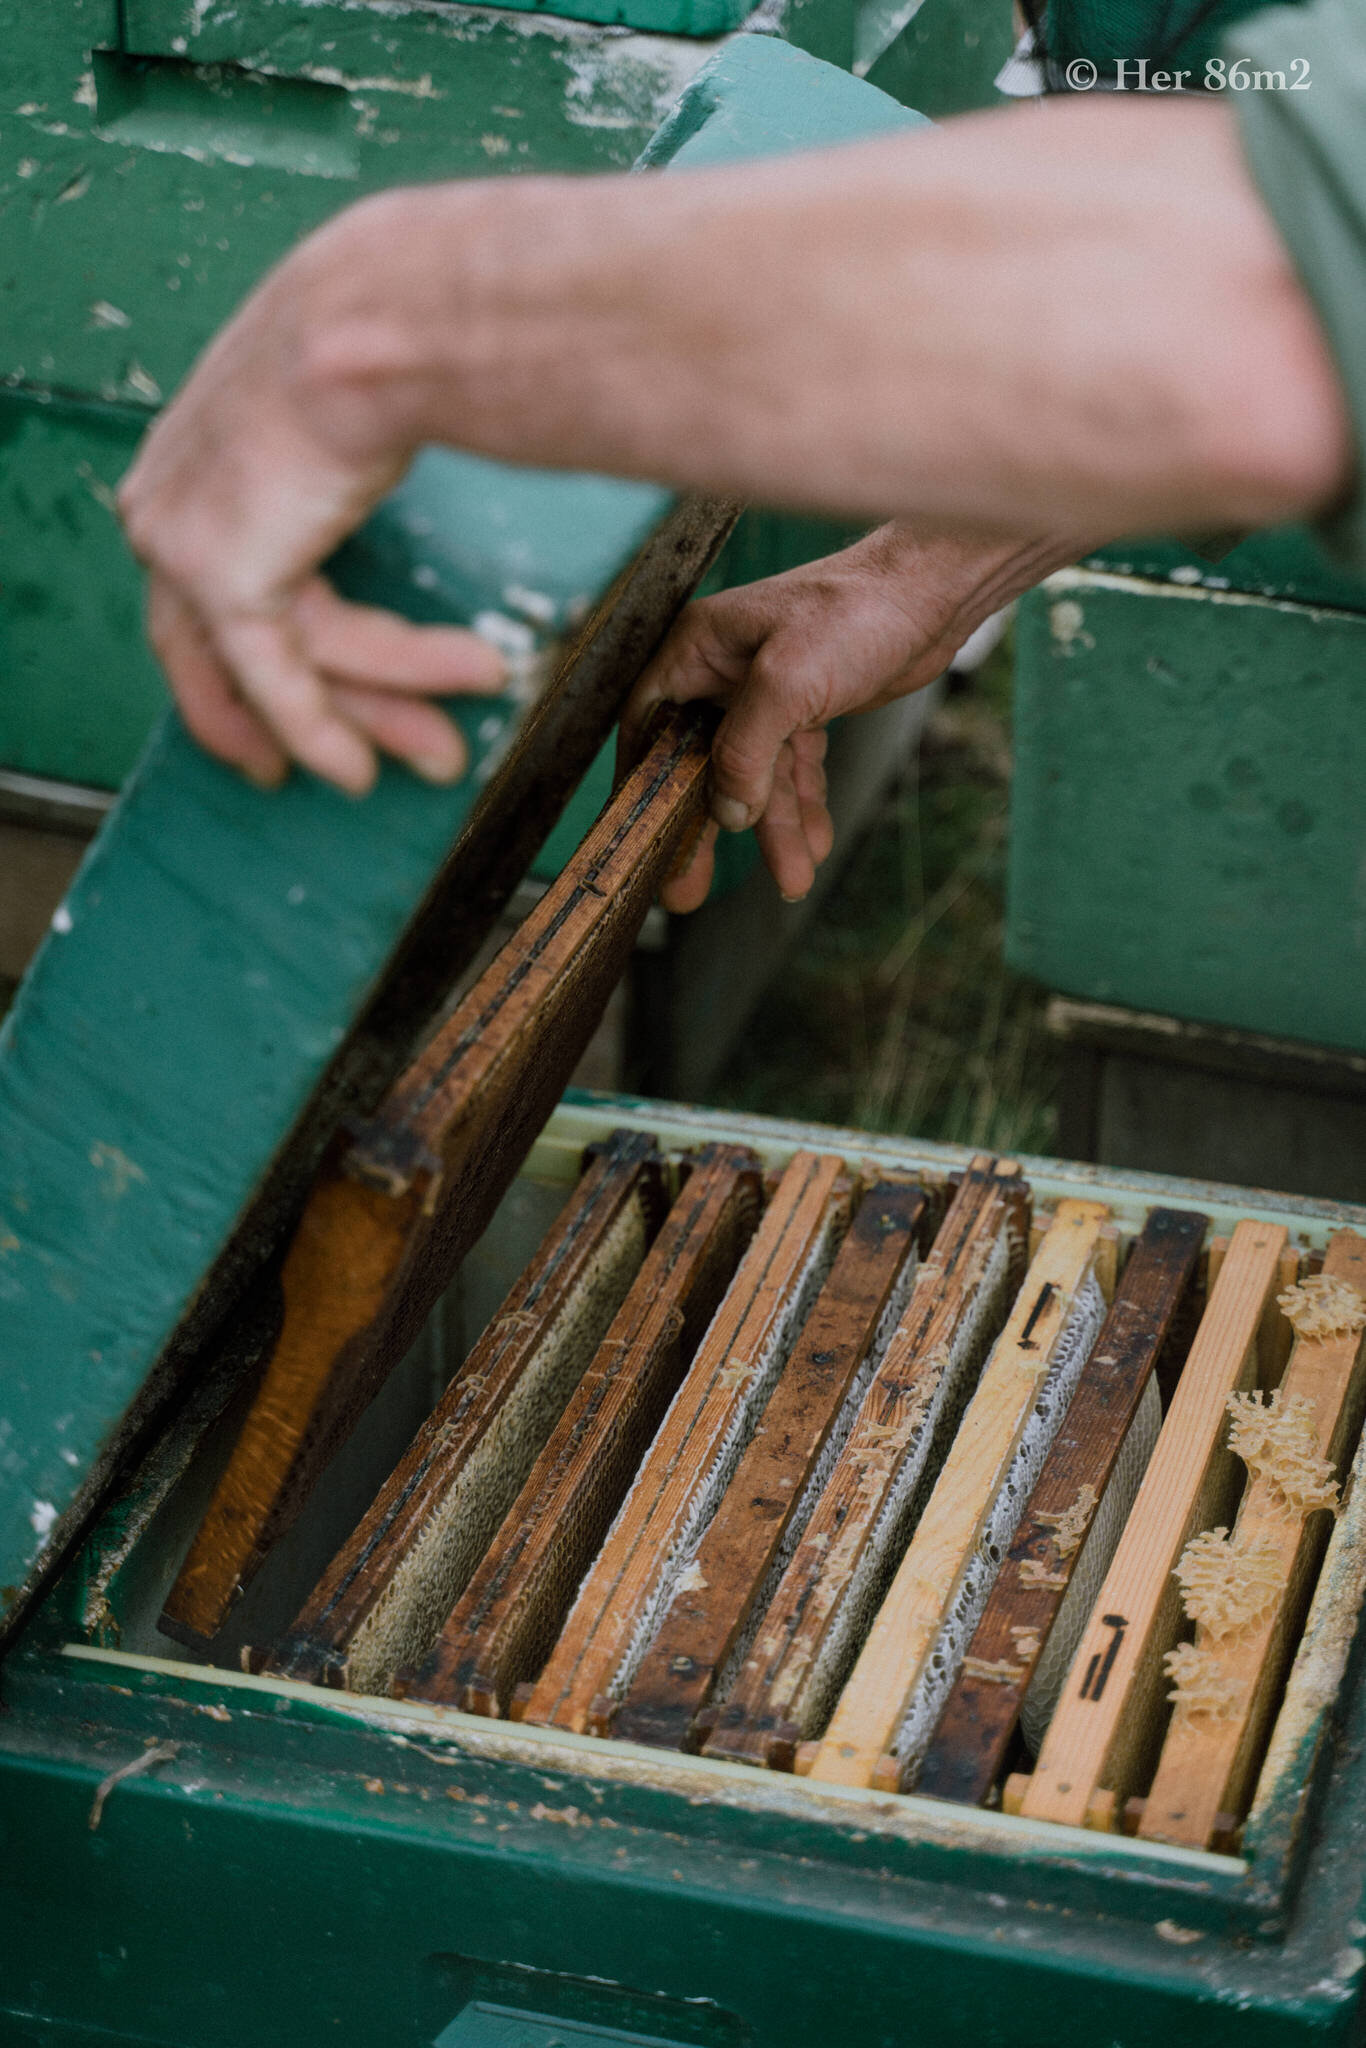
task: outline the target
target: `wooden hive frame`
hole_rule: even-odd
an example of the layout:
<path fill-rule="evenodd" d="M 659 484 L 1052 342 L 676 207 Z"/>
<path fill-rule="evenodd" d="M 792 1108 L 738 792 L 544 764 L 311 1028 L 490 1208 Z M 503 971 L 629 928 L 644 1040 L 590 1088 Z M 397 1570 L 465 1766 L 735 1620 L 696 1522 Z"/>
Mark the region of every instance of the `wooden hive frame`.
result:
<path fill-rule="evenodd" d="M 1078 1566 L 1100 1528 L 1106 1493 L 1167 1336 L 1190 1284 L 1209 1221 L 1202 1213 L 1158 1208 L 1151 1212 L 1130 1254 L 1103 1329 L 1039 1476 L 914 1782 L 916 1790 L 932 1796 L 974 1803 L 985 1802 L 996 1782 L 1028 1691 L 1076 1581 Z M 909 1789 L 910 1772 L 898 1773 L 898 1789 Z"/>
<path fill-rule="evenodd" d="M 619 1132 L 593 1149 L 570 1200 L 349 1540 L 340 1548 L 266 1667 L 287 1677 L 370 1693 L 384 1692 L 399 1665 L 420 1663 L 518 1493 L 636 1276 L 665 1209 L 661 1160 L 647 1133 Z"/>
<path fill-rule="evenodd" d="M 850 1182 L 841 1159 L 802 1151 L 789 1163 L 769 1201 L 768 1208 L 605 1543 L 584 1581 L 547 1666 L 519 1709 L 520 1719 L 582 1731 L 604 1732 L 680 1580 L 688 1575 L 703 1531 L 739 1460 L 832 1262 L 848 1220 Z"/>
<path fill-rule="evenodd" d="M 694 1746 L 704 1731 L 698 1716 L 748 1653 L 749 1641 L 796 1545 L 902 1311 L 914 1277 L 914 1237 L 925 1197 L 904 1184 L 877 1183 L 866 1192 L 777 1387 L 701 1542 L 686 1584 L 680 1584 L 612 1724 L 614 1735 L 668 1749 Z"/>
<path fill-rule="evenodd" d="M 977 1154 L 963 1176 L 833 1469 L 738 1675 L 714 1715 L 704 1753 L 790 1769 L 798 1742 L 820 1732 L 898 1561 L 923 1496 L 1017 1285 L 1028 1218 L 1028 1192 L 1014 1163 Z"/>
<path fill-rule="evenodd" d="M 458 1704 L 468 1711 L 495 1716 L 507 1713 L 516 1685 L 536 1676 L 553 1644 L 575 1589 L 598 1549 L 758 1221 L 762 1179 L 754 1155 L 739 1147 L 707 1146 L 691 1162 L 687 1178 L 616 1317 L 480 1565 L 449 1615 L 422 1666 L 397 1673 L 393 1688 L 403 1696 Z"/>
<path fill-rule="evenodd" d="M 964 1417 L 915 1533 L 820 1742 L 798 1760 L 823 1782 L 868 1786 L 917 1762 L 987 1595 L 1001 1553 L 1104 1317 L 1104 1282 L 1113 1285 L 1115 1246 L 1104 1204 L 1067 1200 L 1059 1205 Z"/>
<path fill-rule="evenodd" d="M 1277 1283 L 1288 1236 L 1283 1227 L 1247 1219 L 1234 1230 L 1149 1466 L 1082 1639 L 1031 1777 L 1011 1789 L 1009 1803 L 1030 1818 L 1110 1829 L 1155 1756 L 1162 1725 L 1163 1656 L 1175 1643 L 1181 1620 L 1180 1600 L 1173 1572 L 1189 1537 L 1230 1509 L 1238 1485 L 1234 1460 L 1221 1444 L 1228 1395 L 1255 1385 L 1260 1365 L 1259 1340 L 1268 1301 Z"/>
<path fill-rule="evenodd" d="M 1192 1539 L 1177 1566 L 1188 1614 L 1198 1621 L 1193 1644 L 1168 1653 L 1174 1708 L 1153 1782 L 1143 1803 L 1137 1831 L 1142 1838 L 1196 1847 L 1211 1845 L 1225 1815 L 1238 1821 L 1245 1810 L 1285 1671 L 1328 1539 L 1344 1461 L 1360 1429 L 1366 1384 L 1366 1237 L 1342 1230 L 1329 1243 L 1321 1274 L 1279 1297 L 1297 1334 L 1283 1380 L 1263 1406 L 1257 1394 L 1232 1395 L 1230 1443 L 1250 1474 L 1231 1534 L 1219 1527 Z"/>

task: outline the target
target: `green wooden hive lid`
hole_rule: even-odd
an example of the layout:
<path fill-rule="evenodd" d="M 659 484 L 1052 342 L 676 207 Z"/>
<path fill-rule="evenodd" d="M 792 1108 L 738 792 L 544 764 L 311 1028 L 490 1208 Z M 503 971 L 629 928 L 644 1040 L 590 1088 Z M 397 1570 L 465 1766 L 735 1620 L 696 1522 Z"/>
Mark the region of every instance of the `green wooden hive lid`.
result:
<path fill-rule="evenodd" d="M 168 1349 L 290 1135 L 316 1105 L 321 1080 L 347 1044 L 448 849 L 506 749 L 520 714 L 510 699 L 455 707 L 471 744 L 472 774 L 457 789 L 433 789 L 392 765 L 360 804 L 298 774 L 281 793 L 262 794 L 198 750 L 172 716 L 164 722 L 90 852 L 0 1033 L 0 1616 L 13 1616 L 93 1507 L 136 1413 L 164 1393 Z M 529 475 L 445 451 L 428 453 L 350 552 L 349 577 L 364 581 L 366 551 L 382 553 L 395 527 L 430 519 L 439 498 L 441 531 L 464 536 L 430 557 L 443 616 L 496 614 L 535 650 L 586 600 L 597 599 L 670 505 L 655 487 L 567 475 Z M 742 37 L 698 74 L 649 159 L 699 165 L 853 138 L 921 122 L 883 94 L 773 38 Z"/>

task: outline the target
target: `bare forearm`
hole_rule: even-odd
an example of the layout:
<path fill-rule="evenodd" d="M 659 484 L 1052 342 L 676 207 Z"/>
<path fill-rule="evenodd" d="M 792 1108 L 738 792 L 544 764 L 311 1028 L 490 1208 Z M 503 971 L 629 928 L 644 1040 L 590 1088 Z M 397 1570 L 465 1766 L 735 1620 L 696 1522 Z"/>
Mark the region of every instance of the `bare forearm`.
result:
<path fill-rule="evenodd" d="M 716 757 L 718 792 L 743 811 L 807 819 L 803 874 L 825 844 L 815 743 L 827 715 L 915 687 L 942 667 L 985 613 L 1098 539 L 1126 531 L 1248 527 L 1326 507 L 1349 481 L 1350 446 L 1341 391 L 1314 317 L 1244 168 L 1226 107 L 1109 100 L 968 117 L 931 134 L 719 172 L 577 181 L 517 179 L 396 191 L 348 210 L 289 256 L 224 329 L 146 438 L 119 496 L 129 540 L 149 568 L 149 628 L 186 718 L 204 743 L 265 781 L 294 759 L 356 791 L 371 780 L 379 747 L 438 777 L 459 771 L 461 738 L 426 695 L 491 688 L 498 662 L 457 629 L 417 629 L 342 602 L 317 571 L 398 479 L 421 443 L 439 440 L 517 462 L 597 469 L 891 521 L 857 561 L 707 613 L 657 691 L 709 689 L 713 665 L 758 708 L 729 714 Z M 814 659 L 830 633 L 782 622 L 792 601 L 802 617 L 857 627 L 861 658 Z M 765 666 L 781 660 L 783 685 L 770 704 Z"/>
<path fill-rule="evenodd" d="M 1229 111 L 1210 105 L 1068 103 L 952 122 L 942 132 L 731 172 L 584 181 L 517 180 L 393 193 L 351 212 L 312 245 L 290 286 L 316 294 L 303 319 L 309 387 L 331 433 L 367 449 L 441 439 L 521 462 L 591 467 L 865 515 L 899 515 L 1020 534 L 1259 523 L 1317 509 L 1344 485 L 1348 458 L 1341 397 L 1317 327 L 1240 161 Z"/>

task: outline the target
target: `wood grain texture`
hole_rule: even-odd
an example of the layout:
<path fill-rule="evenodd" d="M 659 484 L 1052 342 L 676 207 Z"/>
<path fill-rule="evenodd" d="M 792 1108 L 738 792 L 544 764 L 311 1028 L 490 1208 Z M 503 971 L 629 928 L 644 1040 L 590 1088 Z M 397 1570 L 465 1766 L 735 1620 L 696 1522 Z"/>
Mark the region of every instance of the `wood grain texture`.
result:
<path fill-rule="evenodd" d="M 405 1670 L 395 1678 L 395 1692 L 494 1716 L 507 1712 L 516 1686 L 535 1677 L 550 1652 L 578 1584 L 605 1536 L 757 1223 L 763 1189 L 759 1161 L 744 1148 L 717 1144 L 701 1148 L 634 1284 L 487 1554 L 445 1623 L 431 1654 L 418 1670 Z"/>
<path fill-rule="evenodd" d="M 1274 1469 L 1253 1461 L 1230 1539 L 1230 1551 L 1252 1560 L 1270 1588 L 1263 1609 L 1232 1629 L 1197 1624 L 1194 1642 L 1217 1692 L 1224 1693 L 1215 1710 L 1195 1710 L 1178 1695 L 1138 1832 L 1143 1838 L 1199 1847 L 1211 1845 L 1221 1814 L 1243 1816 L 1333 1522 L 1322 1508 L 1307 1514 Z M 1304 1445 L 1341 1475 L 1359 1431 L 1366 1386 L 1366 1335 L 1361 1327 L 1318 1338 L 1297 1337 L 1280 1388 L 1280 1410 L 1304 1402 Z M 1329 1244 L 1322 1272 L 1354 1286 L 1366 1304 L 1366 1238 L 1341 1230 Z"/>
<path fill-rule="evenodd" d="M 1181 1620 L 1180 1597 L 1172 1572 L 1188 1539 L 1231 1507 L 1238 1483 L 1234 1459 L 1222 1446 L 1228 1394 L 1254 1384 L 1259 1368 L 1258 1334 L 1287 1240 L 1283 1227 L 1245 1220 L 1237 1225 L 1220 1262 L 1209 1301 L 1150 1462 L 1021 1803 L 1027 1817 L 1084 1826 L 1095 1795 L 1105 1790 L 1119 1809 L 1150 1767 L 1162 1737 L 1163 1656 L 1176 1640 Z"/>
<path fill-rule="evenodd" d="M 1014 1238 L 1022 1250 L 1028 1217 L 1028 1192 L 1013 1165 L 979 1154 L 965 1173 L 914 1284 L 909 1302 L 736 1681 L 718 1710 L 703 1753 L 789 1769 L 798 1743 L 820 1731 L 903 1549 L 923 1489 L 921 1485 L 1007 1312 Z"/>
<path fill-rule="evenodd" d="M 903 1724 L 941 1641 L 944 1620 L 960 1597 L 1051 1364 L 1065 1340 L 1079 1296 L 1092 1275 L 1109 1210 L 1098 1202 L 1061 1201 L 958 1431 L 926 1507 L 816 1754 L 810 1775 L 825 1782 L 870 1786 L 883 1756 L 899 1750 Z"/>
<path fill-rule="evenodd" d="M 686 1585 L 681 1585 L 612 1725 L 617 1737 L 666 1748 L 695 1747 L 703 1731 L 696 1723 L 728 1665 L 739 1661 L 781 1574 L 784 1542 L 794 1547 L 816 1498 L 812 1483 L 827 1447 L 835 1443 L 859 1374 L 875 1360 L 880 1328 L 909 1259 L 905 1188 L 874 1186 L 865 1194 L 795 1349 L 701 1543 Z"/>
<path fill-rule="evenodd" d="M 584 1579 L 568 1621 L 521 1717 L 582 1732 L 599 1727 L 625 1689 L 680 1576 L 689 1568 L 706 1522 L 744 1449 L 847 1225 L 851 1185 L 841 1157 L 801 1152 L 789 1163 L 602 1551 Z"/>
<path fill-rule="evenodd" d="M 576 856 L 388 1095 L 374 1118 L 342 1142 L 316 1183 L 284 1265 L 285 1323 L 258 1395 L 170 1596 L 160 1625 L 166 1632 L 197 1643 L 211 1638 L 385 1378 L 408 1348 L 464 1254 L 480 1235 L 566 1083 L 621 972 L 657 888 L 701 824 L 705 803 L 710 719 L 670 712 L 648 753 L 609 804 Z"/>
<path fill-rule="evenodd" d="M 1151 1212 L 1130 1256 L 1104 1326 L 1023 1515 L 914 1784 L 921 1794 L 967 1803 L 984 1803 L 998 1776 L 1033 1675 L 1067 1594 L 1097 1507 L 1103 1498 L 1138 1405 L 1194 1274 L 1208 1219 L 1199 1213 L 1158 1208 Z"/>
<path fill-rule="evenodd" d="M 661 1161 L 647 1135 L 620 1131 L 592 1152 L 570 1200 L 355 1531 L 334 1558 L 265 1668 L 295 1680 L 382 1693 L 399 1663 L 419 1663 L 514 1500 L 634 1279 L 665 1209 Z"/>

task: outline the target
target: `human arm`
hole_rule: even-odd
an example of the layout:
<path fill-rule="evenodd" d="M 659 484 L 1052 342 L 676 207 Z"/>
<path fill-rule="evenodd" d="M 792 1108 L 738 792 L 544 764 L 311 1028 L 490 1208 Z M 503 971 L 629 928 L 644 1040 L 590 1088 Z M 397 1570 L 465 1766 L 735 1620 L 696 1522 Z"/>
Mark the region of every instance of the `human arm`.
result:
<path fill-rule="evenodd" d="M 423 442 L 444 441 L 512 461 L 600 469 L 828 510 L 1008 536 L 1254 525 L 1319 510 L 1345 487 L 1351 464 L 1341 394 L 1315 320 L 1243 166 L 1229 109 L 1217 104 L 1072 101 L 952 120 L 939 131 L 721 172 L 584 180 L 518 179 L 402 190 L 361 203 L 302 244 L 249 300 L 152 431 L 121 497 L 131 539 L 183 626 L 290 752 L 340 781 L 363 781 L 306 645 L 280 628 L 318 564 L 386 490 Z M 162 653 L 182 698 L 189 687 L 179 647 Z"/>

